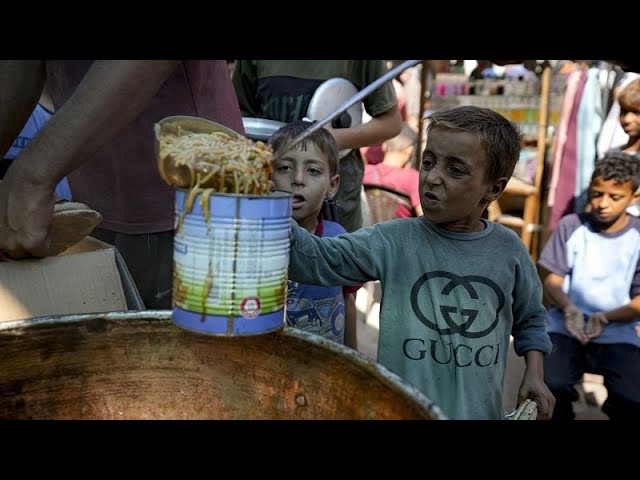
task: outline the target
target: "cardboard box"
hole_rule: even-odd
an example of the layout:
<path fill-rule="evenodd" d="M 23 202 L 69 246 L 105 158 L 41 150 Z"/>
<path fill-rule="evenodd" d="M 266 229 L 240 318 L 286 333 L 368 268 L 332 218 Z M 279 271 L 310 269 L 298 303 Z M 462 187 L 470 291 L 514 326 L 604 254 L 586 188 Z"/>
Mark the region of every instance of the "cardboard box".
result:
<path fill-rule="evenodd" d="M 44 316 L 131 310 L 144 310 L 144 305 L 122 256 L 113 246 L 91 237 L 86 237 L 83 241 L 57 256 L 40 259 L 0 262 L 0 321 L 18 320 Z"/>

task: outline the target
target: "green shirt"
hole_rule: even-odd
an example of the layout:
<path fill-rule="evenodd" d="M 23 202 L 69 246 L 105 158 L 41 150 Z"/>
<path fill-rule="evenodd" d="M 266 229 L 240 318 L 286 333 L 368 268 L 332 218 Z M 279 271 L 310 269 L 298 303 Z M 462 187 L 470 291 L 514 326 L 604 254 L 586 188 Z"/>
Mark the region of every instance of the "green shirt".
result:
<path fill-rule="evenodd" d="M 545 331 L 546 311 L 542 304 L 542 287 L 535 267 L 525 247 L 513 231 L 499 224 L 485 221 L 486 229 L 476 233 L 454 233 L 440 228 L 421 217 L 393 220 L 332 238 L 314 237 L 293 222 L 289 279 L 309 284 L 332 285 L 340 284 L 352 285 L 380 279 L 382 288 L 378 353 L 378 362 L 414 385 L 437 404 L 452 419 L 503 419 L 502 394 L 510 337 L 513 334 L 516 353 L 521 356 L 530 349 L 550 353 L 551 343 Z"/>

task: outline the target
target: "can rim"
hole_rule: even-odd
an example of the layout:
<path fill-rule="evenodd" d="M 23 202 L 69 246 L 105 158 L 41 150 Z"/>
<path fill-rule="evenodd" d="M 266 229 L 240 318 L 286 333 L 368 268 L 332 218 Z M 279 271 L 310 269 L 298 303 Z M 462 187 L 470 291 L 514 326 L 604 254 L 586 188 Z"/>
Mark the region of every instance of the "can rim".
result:
<path fill-rule="evenodd" d="M 243 198 L 260 198 L 264 199 L 273 198 L 292 198 L 292 193 L 281 191 L 276 191 L 270 192 L 266 194 L 252 194 L 230 193 L 223 193 L 212 191 L 209 197 L 218 196 L 222 197 Z M 187 188 L 175 188 L 176 191 L 180 191 L 186 195 L 188 195 L 191 189 Z M 201 193 L 196 194 L 201 196 Z"/>

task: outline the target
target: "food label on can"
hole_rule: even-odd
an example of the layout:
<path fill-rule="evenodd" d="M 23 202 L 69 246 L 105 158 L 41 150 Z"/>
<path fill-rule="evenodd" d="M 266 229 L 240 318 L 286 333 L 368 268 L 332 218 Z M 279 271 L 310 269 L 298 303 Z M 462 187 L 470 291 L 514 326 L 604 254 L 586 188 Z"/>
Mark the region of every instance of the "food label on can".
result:
<path fill-rule="evenodd" d="M 241 315 L 245 318 L 253 318 L 257 316 L 260 312 L 261 308 L 261 302 L 259 298 L 251 296 L 253 297 L 247 297 L 242 300 L 240 304 L 240 311 Z"/>

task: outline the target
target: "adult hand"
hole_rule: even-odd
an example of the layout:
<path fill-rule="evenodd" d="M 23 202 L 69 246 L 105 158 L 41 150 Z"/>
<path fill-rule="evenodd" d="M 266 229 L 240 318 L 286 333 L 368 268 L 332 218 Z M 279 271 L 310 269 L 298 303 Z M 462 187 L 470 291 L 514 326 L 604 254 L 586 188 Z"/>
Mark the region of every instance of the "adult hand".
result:
<path fill-rule="evenodd" d="M 589 339 L 584 330 L 585 325 L 584 316 L 581 310 L 580 310 L 574 305 L 570 305 L 564 309 L 565 327 L 580 343 L 584 345 L 588 343 Z"/>
<path fill-rule="evenodd" d="M 586 335 L 589 340 L 596 338 L 601 335 L 605 327 L 609 322 L 604 313 L 602 312 L 596 312 L 589 317 L 586 326 Z"/>
<path fill-rule="evenodd" d="M 4 179 L 0 184 L 0 254 L 17 259 L 31 256 L 46 257 L 50 244 L 49 231 L 51 223 L 54 203 L 53 189 L 39 182 L 27 172 L 22 170 L 19 164 L 15 163 L 8 171 Z"/>

